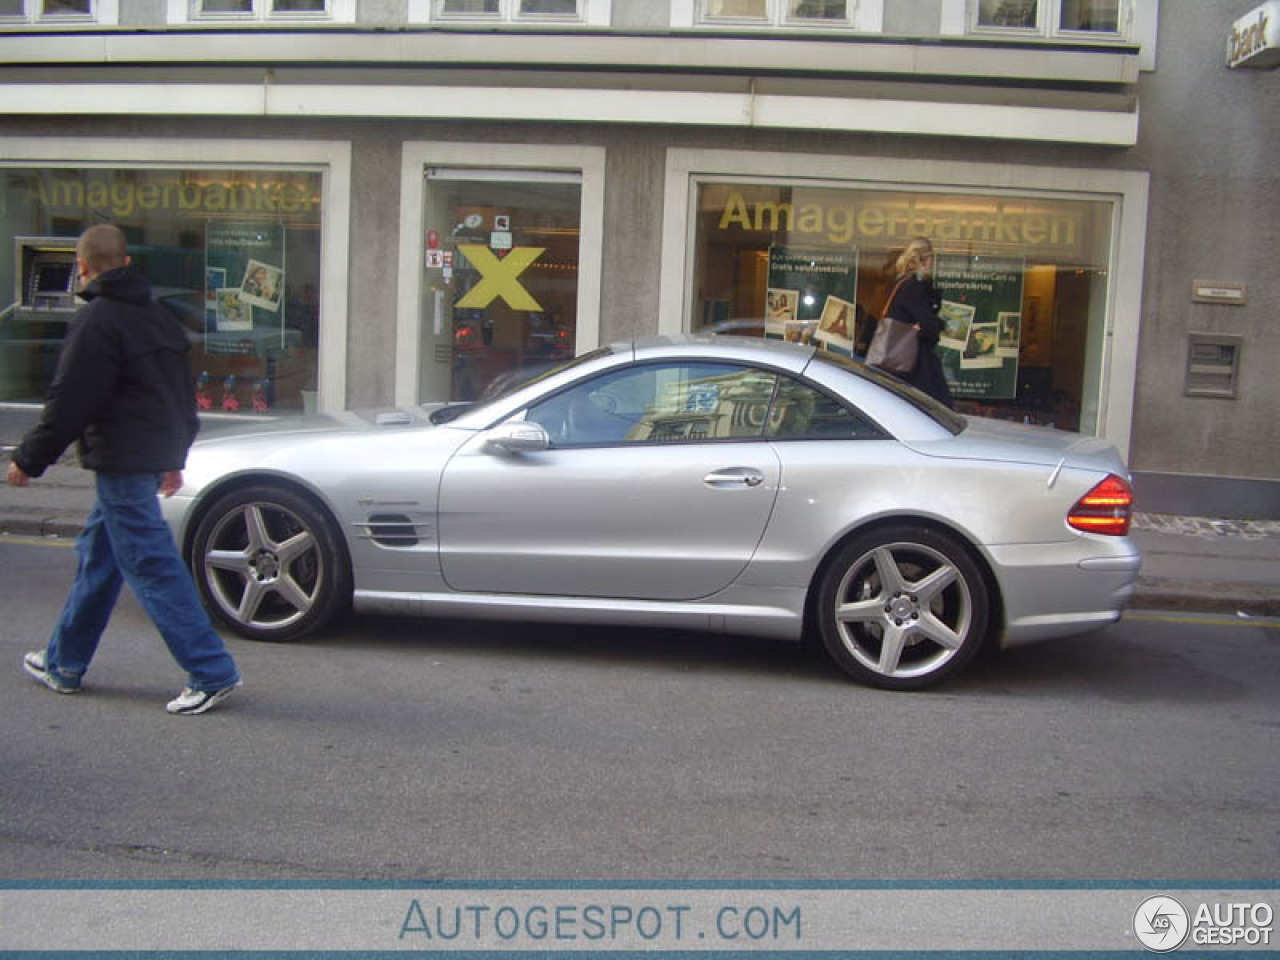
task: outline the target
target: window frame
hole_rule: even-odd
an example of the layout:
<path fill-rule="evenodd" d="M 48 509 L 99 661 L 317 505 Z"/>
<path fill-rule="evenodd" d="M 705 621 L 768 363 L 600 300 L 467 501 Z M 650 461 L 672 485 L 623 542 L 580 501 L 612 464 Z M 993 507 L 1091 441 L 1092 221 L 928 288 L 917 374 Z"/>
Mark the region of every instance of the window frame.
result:
<path fill-rule="evenodd" d="M 272 9 L 273 0 L 251 0 L 251 9 L 247 11 L 207 12 L 201 9 L 202 0 L 168 0 L 168 23 L 172 25 L 187 24 L 224 24 L 231 23 L 254 24 L 283 24 L 329 22 L 346 24 L 355 22 L 356 0 L 325 0 L 325 9 L 321 11 L 291 11 L 277 12 Z"/>
<path fill-rule="evenodd" d="M 581 194 L 576 355 L 592 352 L 599 346 L 601 290 L 603 268 L 605 148 L 593 146 L 560 146 L 486 142 L 404 141 L 401 153 L 399 266 L 397 296 L 395 404 L 409 408 L 423 402 L 418 394 L 422 344 L 421 321 L 426 289 L 424 258 L 420 253 L 425 232 L 424 204 L 427 168 L 444 167 L 478 171 L 526 169 L 534 176 L 542 171 L 561 171 L 580 174 Z M 494 157 L 496 149 L 501 159 L 493 163 L 477 162 L 477 158 Z"/>
<path fill-rule="evenodd" d="M 1096 435 L 1115 444 L 1124 457 L 1129 455 L 1134 419 L 1133 385 L 1136 380 L 1151 174 L 1145 171 L 1004 164 L 897 156 L 874 157 L 673 147 L 667 150 L 658 302 L 659 334 L 684 334 L 692 312 L 697 190 L 706 179 L 754 179 L 804 182 L 827 181 L 872 189 L 899 189 L 906 185 L 949 190 L 970 189 L 981 192 L 1043 194 L 1111 203 L 1113 215 L 1109 272 L 1115 282 L 1108 286 L 1103 347 L 1099 370 L 1091 374 L 1097 390 Z"/>
<path fill-rule="evenodd" d="M 1143 72 L 1156 69 L 1159 8 L 1159 0 L 1122 0 L 1123 8 L 1120 20 L 1123 25 L 1119 35 L 1096 35 L 1091 32 L 1071 31 L 1052 34 L 1019 30 L 994 31 L 986 29 L 975 31 L 972 26 L 976 16 L 974 11 L 977 0 L 941 0 L 941 36 L 946 37 L 1002 38 L 1030 44 L 1052 42 L 1069 43 L 1083 47 L 1137 46 L 1139 53 L 1139 67 Z M 1055 11 L 1060 11 L 1059 0 L 1053 0 Z"/>
<path fill-rule="evenodd" d="M 1135 16 L 1135 0 L 1117 0 L 1117 31 L 1066 30 L 1060 26 L 1063 0 L 1037 0 L 1037 22 L 1035 27 L 1006 27 L 982 25 L 978 22 L 981 0 L 967 0 L 966 27 L 969 34 L 975 36 L 1036 40 L 1064 40 L 1103 44 L 1129 42 L 1132 35 Z"/>
<path fill-rule="evenodd" d="M 811 33 L 828 33 L 834 35 L 852 33 L 879 34 L 883 29 L 883 13 L 885 0 L 848 0 L 846 7 L 847 17 L 843 23 L 826 20 L 799 20 L 784 16 L 786 0 L 767 0 L 770 16 L 760 19 L 734 21 L 724 18 L 708 19 L 703 16 L 705 0 L 670 0 L 669 26 L 673 29 L 707 31 L 745 31 L 749 32 L 780 31 L 788 32 L 801 30 Z"/>
<path fill-rule="evenodd" d="M 255 168 L 310 169 L 323 174 L 321 272 L 318 377 L 318 413 L 332 413 L 346 409 L 348 330 L 348 280 L 351 195 L 351 143 L 346 141 L 201 139 L 183 140 L 144 138 L 0 138 L 0 166 L 15 167 L 38 165 L 83 168 Z"/>
<path fill-rule="evenodd" d="M 768 375 L 772 380 L 765 416 L 758 433 L 748 436 L 710 437 L 706 436 L 653 439 L 652 435 L 642 440 L 627 441 L 552 442 L 548 450 L 570 450 L 604 448 L 628 448 L 687 445 L 694 443 L 725 443 L 764 442 L 769 439 L 765 430 L 783 372 L 770 368 L 740 361 L 706 357 L 668 357 L 619 366 L 599 373 L 541 397 L 521 409 L 513 418 L 536 423 L 541 423 L 529 415 L 539 408 L 580 390 L 589 396 L 601 380 L 628 376 L 648 369 L 670 370 L 686 370 L 692 367 L 717 367 L 732 371 L 738 376 L 754 372 Z"/>
<path fill-rule="evenodd" d="M 858 20 L 864 0 L 845 0 L 845 17 L 837 19 L 796 17 L 790 14 L 791 0 L 760 0 L 765 6 L 764 16 L 716 16 L 709 13 L 707 8 L 712 0 L 694 0 L 692 13 L 694 26 L 705 28 L 722 28 L 832 30 L 847 30 L 858 29 Z"/>
<path fill-rule="evenodd" d="M 430 14 L 433 21 L 446 22 L 472 23 L 477 22 L 511 24 L 586 24 L 586 8 L 591 0 L 575 0 L 576 11 L 572 14 L 542 13 L 529 14 L 521 12 L 521 0 L 498 0 L 499 8 L 495 13 L 478 13 L 450 12 L 444 9 L 449 0 L 431 0 Z"/>
<path fill-rule="evenodd" d="M 479 25 L 525 28 L 550 27 L 575 29 L 593 27 L 606 28 L 611 25 L 611 7 L 613 0 L 577 0 L 577 14 L 573 16 L 558 14 L 542 14 L 520 15 L 518 11 L 519 0 L 501 0 L 498 14 L 454 14 L 442 13 L 443 0 L 408 0 L 407 19 L 408 24 L 441 24 L 462 26 Z"/>
<path fill-rule="evenodd" d="M 0 28 L 7 26 L 24 26 L 33 25 L 42 28 L 81 28 L 87 24 L 106 26 L 119 25 L 119 0 L 89 0 L 89 13 L 67 12 L 60 12 L 49 14 L 43 12 L 44 0 L 21 0 L 22 12 L 17 14 L 0 15 Z"/>
<path fill-rule="evenodd" d="M 819 384 L 792 372 L 764 364 L 702 356 L 653 359 L 612 368 L 538 398 L 503 419 L 539 423 L 531 415 L 536 409 L 576 391 L 591 392 L 599 381 L 653 367 L 673 369 L 700 366 L 711 366 L 768 376 L 773 379 L 766 410 L 759 432 L 753 435 L 710 437 L 706 436 L 659 439 L 648 438 L 636 441 L 552 442 L 547 449 L 557 451 L 627 447 L 676 446 L 695 444 L 717 444 L 869 441 L 889 439 L 891 435 L 863 411 Z M 769 432 L 775 410 L 786 385 L 801 388 L 826 399 L 858 422 L 859 432 L 841 436 L 809 433 L 788 435 Z M 914 403 L 915 399 L 908 394 L 907 399 Z"/>
<path fill-rule="evenodd" d="M 765 431 L 765 439 L 771 442 L 860 441 L 890 439 L 891 435 L 872 418 L 859 408 L 807 378 L 779 370 L 779 378 L 776 385 L 768 414 L 767 423 L 772 420 L 774 408 L 782 394 L 784 384 L 790 383 L 804 388 L 826 399 L 843 410 L 850 416 L 856 418 L 868 432 L 844 436 L 807 433 L 795 435 L 779 435 Z M 916 403 L 912 395 L 899 389 L 894 391 Z"/>

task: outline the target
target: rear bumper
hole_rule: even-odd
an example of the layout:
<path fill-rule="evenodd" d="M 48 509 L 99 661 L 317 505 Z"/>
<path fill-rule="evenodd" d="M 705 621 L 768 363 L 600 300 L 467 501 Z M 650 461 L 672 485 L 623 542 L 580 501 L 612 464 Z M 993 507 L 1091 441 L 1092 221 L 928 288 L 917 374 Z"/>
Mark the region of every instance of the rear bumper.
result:
<path fill-rule="evenodd" d="M 1001 592 L 1004 612 L 1004 628 L 999 644 L 1005 648 L 1096 630 L 1118 620 L 1134 591 L 1142 560 L 1136 545 L 1128 538 L 1083 537 L 1061 543 L 1026 545 L 992 548 L 989 553 Z"/>

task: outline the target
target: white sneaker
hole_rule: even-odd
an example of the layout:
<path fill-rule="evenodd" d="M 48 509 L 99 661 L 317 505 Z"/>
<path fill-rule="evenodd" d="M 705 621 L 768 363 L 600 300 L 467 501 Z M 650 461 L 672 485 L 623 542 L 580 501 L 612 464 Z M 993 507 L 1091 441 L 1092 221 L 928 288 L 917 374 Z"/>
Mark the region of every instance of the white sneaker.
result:
<path fill-rule="evenodd" d="M 26 673 L 52 690 L 61 694 L 75 694 L 81 692 L 81 687 L 77 684 L 70 684 L 51 672 L 47 667 L 45 651 L 33 651 L 24 655 L 23 662 L 23 667 Z"/>
<path fill-rule="evenodd" d="M 237 681 L 231 685 L 215 691 L 199 691 L 187 687 L 173 700 L 168 703 L 166 709 L 171 714 L 195 715 L 208 711 L 218 704 L 231 694 L 233 690 L 241 685 L 241 681 Z"/>

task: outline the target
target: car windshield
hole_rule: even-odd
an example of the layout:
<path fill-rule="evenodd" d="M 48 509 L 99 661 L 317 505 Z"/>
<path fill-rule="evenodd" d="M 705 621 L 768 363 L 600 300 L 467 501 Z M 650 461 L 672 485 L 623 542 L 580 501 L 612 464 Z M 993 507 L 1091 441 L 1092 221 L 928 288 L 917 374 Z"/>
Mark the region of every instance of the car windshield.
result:
<path fill-rule="evenodd" d="M 606 346 L 590 351 L 564 363 L 551 366 L 541 364 L 517 368 L 497 377 L 485 391 L 481 400 L 473 403 L 453 403 L 435 410 L 429 417 L 430 422 L 439 425 L 456 419 L 462 415 L 504 398 L 514 392 L 560 372 L 571 369 L 582 364 L 613 353 L 613 349 Z"/>
<path fill-rule="evenodd" d="M 929 416 L 954 435 L 962 432 L 967 426 L 967 419 L 923 392 L 896 377 L 864 363 L 832 352 L 819 350 L 814 356 L 814 361 L 826 363 L 839 367 L 873 382 L 898 396 Z"/>

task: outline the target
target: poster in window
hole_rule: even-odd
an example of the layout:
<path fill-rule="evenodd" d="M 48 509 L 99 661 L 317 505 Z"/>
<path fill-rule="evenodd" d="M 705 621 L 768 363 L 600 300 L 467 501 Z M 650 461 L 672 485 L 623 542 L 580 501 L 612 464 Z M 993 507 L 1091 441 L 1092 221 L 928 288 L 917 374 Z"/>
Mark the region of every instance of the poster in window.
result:
<path fill-rule="evenodd" d="M 1017 395 L 1021 316 L 1026 261 L 1021 258 L 972 256 L 941 253 L 936 256 L 935 286 L 943 301 L 940 313 L 944 327 L 937 350 L 953 395 L 958 399 L 1014 399 Z"/>
<path fill-rule="evenodd" d="M 975 323 L 971 325 L 967 342 L 961 358 L 961 370 L 991 369 L 1003 367 L 1004 359 L 997 353 L 998 345 L 998 323 Z"/>
<path fill-rule="evenodd" d="M 220 333 L 232 331 L 245 331 L 253 329 L 252 308 L 241 300 L 239 288 L 221 288 L 216 293 L 216 330 Z"/>
<path fill-rule="evenodd" d="M 800 291 L 791 289 L 768 288 L 766 296 L 767 309 L 765 324 L 765 338 L 792 341 L 807 341 L 806 331 L 808 324 L 798 320 L 797 313 Z"/>
<path fill-rule="evenodd" d="M 943 299 L 939 313 L 942 323 L 940 343 L 944 347 L 955 350 L 963 350 L 969 339 L 969 334 L 975 311 L 973 306 Z"/>
<path fill-rule="evenodd" d="M 282 348 L 285 338 L 284 293 L 285 271 L 285 229 L 280 222 L 209 220 L 206 225 L 205 265 L 206 279 L 221 276 L 225 281 L 240 286 L 218 287 L 215 311 L 216 330 L 255 330 L 255 343 L 264 347 L 277 340 Z M 236 303 L 223 294 L 227 291 L 234 292 Z M 208 343 L 206 349 L 217 349 L 218 343 Z"/>
<path fill-rule="evenodd" d="M 207 311 L 216 311 L 217 305 L 218 290 L 226 287 L 226 271 L 220 268 L 206 267 L 205 272 L 205 306 Z"/>
<path fill-rule="evenodd" d="M 246 267 L 241 286 L 241 299 L 245 302 L 274 312 L 279 310 L 284 281 L 284 273 L 282 268 L 259 261 L 251 258 Z"/>
<path fill-rule="evenodd" d="M 1000 356 L 1017 358 L 1020 350 L 1021 322 L 1021 314 L 1016 312 L 1001 312 L 998 317 L 999 328 L 997 349 Z"/>
<path fill-rule="evenodd" d="M 840 250 L 801 249 L 783 246 L 772 246 L 769 251 L 768 288 L 770 292 L 787 291 L 791 315 L 784 328 L 784 339 L 806 340 L 811 336 L 829 348 L 847 354 L 851 353 L 856 297 L 858 254 L 856 249 Z M 848 307 L 847 332 L 843 337 L 837 331 L 841 305 Z M 824 316 L 829 320 L 826 335 L 821 329 Z M 768 325 L 768 303 L 766 303 L 766 321 Z M 832 298 L 837 302 L 827 306 Z"/>
<path fill-rule="evenodd" d="M 848 356 L 853 355 L 853 342 L 856 311 L 853 303 L 835 296 L 827 296 L 815 338 L 829 350 Z"/>

